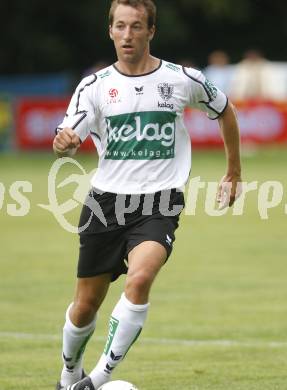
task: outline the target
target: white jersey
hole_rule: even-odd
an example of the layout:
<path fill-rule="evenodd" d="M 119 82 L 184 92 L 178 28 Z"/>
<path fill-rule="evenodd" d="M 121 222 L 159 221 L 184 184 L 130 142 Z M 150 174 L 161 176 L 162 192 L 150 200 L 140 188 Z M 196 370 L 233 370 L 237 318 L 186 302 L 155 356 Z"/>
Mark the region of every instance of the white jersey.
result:
<path fill-rule="evenodd" d="M 216 119 L 224 110 L 227 105 L 227 97 L 206 79 L 200 71 L 190 68 L 185 68 L 162 60 L 160 66 L 152 72 L 138 76 L 130 76 L 123 74 L 113 65 L 83 79 L 77 88 L 72 98 L 66 115 L 58 130 L 67 127 L 73 128 L 83 142 L 90 134 L 98 152 L 99 158 L 98 169 L 91 181 L 93 187 L 103 191 L 128 194 L 151 193 L 163 190 L 182 187 L 188 179 L 191 166 L 191 152 L 190 137 L 185 127 L 183 115 L 185 107 L 190 106 L 206 112 L 210 119 Z"/>

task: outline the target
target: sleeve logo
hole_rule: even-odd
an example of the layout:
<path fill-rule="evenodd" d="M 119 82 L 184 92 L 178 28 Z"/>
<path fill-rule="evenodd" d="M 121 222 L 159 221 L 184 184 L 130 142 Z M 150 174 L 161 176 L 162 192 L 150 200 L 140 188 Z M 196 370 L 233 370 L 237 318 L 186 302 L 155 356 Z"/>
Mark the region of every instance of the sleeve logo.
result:
<path fill-rule="evenodd" d="M 206 79 L 204 84 L 208 94 L 212 101 L 216 99 L 217 95 L 217 88 L 207 79 Z"/>

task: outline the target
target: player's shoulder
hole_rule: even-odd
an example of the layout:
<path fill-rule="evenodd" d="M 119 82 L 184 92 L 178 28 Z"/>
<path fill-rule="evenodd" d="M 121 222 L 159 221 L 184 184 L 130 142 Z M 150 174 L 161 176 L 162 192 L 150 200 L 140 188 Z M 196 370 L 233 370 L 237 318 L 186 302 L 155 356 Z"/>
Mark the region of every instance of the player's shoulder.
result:
<path fill-rule="evenodd" d="M 202 72 L 201 70 L 195 68 L 189 67 L 182 67 L 183 73 L 185 76 L 186 77 L 191 80 L 198 83 L 204 83 L 205 81 L 205 77 Z"/>
<path fill-rule="evenodd" d="M 182 66 L 178 64 L 172 63 L 174 62 L 170 62 L 163 60 L 162 61 L 162 69 L 169 73 L 174 75 L 176 74 L 180 75 L 182 71 Z"/>
<path fill-rule="evenodd" d="M 98 81 L 104 80 L 110 77 L 111 77 L 114 72 L 114 68 L 113 65 L 110 65 L 102 69 L 95 73 L 96 77 L 97 77 Z"/>
<path fill-rule="evenodd" d="M 84 90 L 88 90 L 96 83 L 97 79 L 96 75 L 94 74 L 90 74 L 81 79 L 77 86 L 76 93 L 77 91 L 80 93 Z"/>
<path fill-rule="evenodd" d="M 98 84 L 99 83 L 103 80 L 111 76 L 113 68 L 112 69 L 112 65 L 111 65 L 94 73 L 92 73 L 88 75 L 83 78 L 82 79 L 79 84 L 79 87 L 86 87 Z"/>
<path fill-rule="evenodd" d="M 199 82 L 200 82 L 204 81 L 204 77 L 201 71 L 195 68 L 189 67 L 185 67 L 182 65 L 171 62 L 165 61 L 163 61 L 163 68 L 168 72 L 169 72 L 171 77 L 175 75 L 178 75 L 178 77 L 184 80 L 188 80 L 186 79 L 193 80 Z"/>
<path fill-rule="evenodd" d="M 162 64 L 161 69 L 164 74 L 164 77 L 166 77 L 170 80 L 181 82 L 184 81 L 182 65 L 167 61 L 163 60 L 162 59 Z M 162 72 L 161 75 L 163 75 Z"/>

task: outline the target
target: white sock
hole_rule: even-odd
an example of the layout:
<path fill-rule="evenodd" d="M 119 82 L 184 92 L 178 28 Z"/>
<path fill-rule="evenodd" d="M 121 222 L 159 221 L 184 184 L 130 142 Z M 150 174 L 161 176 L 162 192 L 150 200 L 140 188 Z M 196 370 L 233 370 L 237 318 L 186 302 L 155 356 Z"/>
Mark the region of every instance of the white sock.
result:
<path fill-rule="evenodd" d="M 146 319 L 149 303 L 142 305 L 136 305 L 130 302 L 123 293 L 119 301 L 113 311 L 110 319 L 108 339 L 103 353 L 98 363 L 89 375 L 96 389 L 104 383 L 109 382 L 112 371 L 120 361 L 122 361 L 131 346 L 136 340 L 140 333 Z"/>
<path fill-rule="evenodd" d="M 64 365 L 61 376 L 61 386 L 67 386 L 73 384 L 81 379 L 82 373 L 82 366 L 83 354 L 87 343 L 94 331 L 96 322 L 96 319 L 86 326 L 81 328 L 76 327 L 70 320 L 69 312 L 72 305 L 72 303 L 68 308 L 66 312 L 66 321 L 63 330 L 63 353 L 62 357 L 63 359 Z"/>

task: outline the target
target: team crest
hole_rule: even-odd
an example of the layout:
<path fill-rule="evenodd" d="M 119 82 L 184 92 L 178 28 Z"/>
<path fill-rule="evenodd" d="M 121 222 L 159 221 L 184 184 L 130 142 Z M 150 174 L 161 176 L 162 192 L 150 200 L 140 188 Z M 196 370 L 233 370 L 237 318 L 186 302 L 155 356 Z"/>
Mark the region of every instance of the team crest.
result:
<path fill-rule="evenodd" d="M 174 91 L 174 86 L 170 84 L 166 83 L 162 83 L 158 85 L 158 91 L 162 99 L 166 100 L 165 101 L 169 100 L 172 96 Z"/>

